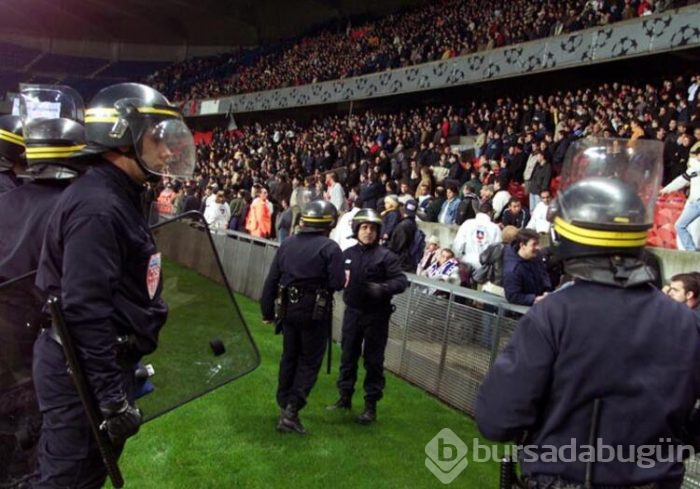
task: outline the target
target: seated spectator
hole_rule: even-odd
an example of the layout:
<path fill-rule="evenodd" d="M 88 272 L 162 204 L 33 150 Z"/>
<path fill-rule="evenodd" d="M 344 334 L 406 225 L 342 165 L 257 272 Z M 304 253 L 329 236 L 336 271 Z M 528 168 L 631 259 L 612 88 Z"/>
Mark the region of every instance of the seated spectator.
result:
<path fill-rule="evenodd" d="M 527 229 L 520 229 L 512 245 L 505 248 L 503 282 L 506 298 L 510 303 L 527 306 L 531 306 L 544 299 L 551 288 L 550 279 L 544 262 L 539 251 L 539 236 L 535 231 Z"/>
<path fill-rule="evenodd" d="M 461 280 L 459 263 L 451 249 L 447 248 L 443 248 L 438 254 L 438 258 L 427 270 L 425 276 L 431 279 L 445 282 L 456 285 L 459 285 Z M 439 290 L 432 288 L 427 291 L 431 294 L 436 294 Z"/>
<path fill-rule="evenodd" d="M 501 221 L 501 226 L 507 226 L 509 225 L 514 226 L 519 229 L 524 229 L 529 221 L 530 219 L 529 213 L 522 205 L 519 199 L 513 196 L 508 203 L 508 207 L 504 210 Z"/>
<path fill-rule="evenodd" d="M 474 270 L 480 267 L 479 255 L 490 245 L 499 242 L 501 238 L 501 231 L 498 225 L 491 221 L 492 207 L 488 204 L 482 204 L 475 218 L 465 221 L 458 230 L 453 241 L 452 247 L 456 255 L 460 261 Z"/>
<path fill-rule="evenodd" d="M 446 185 L 446 193 L 447 199 L 443 204 L 438 217 L 438 223 L 449 225 L 454 224 L 455 225 L 460 201 L 458 193 L 458 188 L 456 184 L 451 182 Z"/>
<path fill-rule="evenodd" d="M 670 284 L 665 288 L 665 292 L 675 301 L 686 305 L 700 317 L 700 273 L 695 272 L 693 273 L 683 273 L 675 275 L 671 278 Z"/>
<path fill-rule="evenodd" d="M 439 240 L 436 235 L 432 235 L 427 239 L 426 245 L 423 256 L 419 262 L 416 270 L 416 274 L 420 276 L 426 275 L 426 271 L 433 263 L 437 261 L 437 257 L 440 246 Z"/>
<path fill-rule="evenodd" d="M 540 192 L 539 201 L 532 212 L 532 215 L 527 225 L 527 228 L 535 230 L 539 234 L 544 234 L 549 235 L 551 224 L 548 218 L 548 213 L 549 205 L 551 202 L 551 192 L 548 190 L 544 190 Z"/>

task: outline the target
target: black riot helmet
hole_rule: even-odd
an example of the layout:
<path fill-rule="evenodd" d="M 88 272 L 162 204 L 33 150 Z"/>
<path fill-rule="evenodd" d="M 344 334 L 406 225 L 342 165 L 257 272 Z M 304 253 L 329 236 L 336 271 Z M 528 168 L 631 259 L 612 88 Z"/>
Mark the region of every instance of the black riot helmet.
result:
<path fill-rule="evenodd" d="M 5 171 L 10 170 L 16 165 L 20 165 L 24 166 L 25 161 L 24 158 L 25 149 L 21 118 L 17 116 L 9 115 L 0 116 L 0 171 Z"/>
<path fill-rule="evenodd" d="M 377 211 L 370 208 L 365 208 L 367 209 L 362 209 L 355 214 L 352 219 L 352 225 L 353 237 L 357 238 L 358 232 L 361 224 L 366 223 L 373 224 L 377 226 L 377 233 L 379 233 L 382 225 L 382 221 L 381 217 Z"/>
<path fill-rule="evenodd" d="M 193 136 L 184 122 L 179 110 L 157 91 L 145 85 L 133 83 L 123 83 L 106 87 L 96 94 L 88 106 L 85 119 L 87 139 L 90 145 L 100 148 L 104 151 L 113 151 L 122 152 L 137 162 L 149 180 L 157 180 L 164 176 L 183 179 L 191 178 L 194 170 L 196 152 Z"/>
<path fill-rule="evenodd" d="M 334 227 L 337 220 L 338 214 L 337 210 L 333 204 L 327 201 L 321 200 L 316 200 L 306 204 L 302 210 L 301 221 L 303 223 L 302 232 L 328 231 Z"/>
<path fill-rule="evenodd" d="M 86 148 L 85 130 L 82 124 L 84 117 L 84 104 L 81 96 L 70 87 L 32 84 L 21 84 L 20 89 L 20 110 L 26 149 L 27 171 L 28 176 L 35 178 L 63 179 L 76 177 L 84 167 L 85 159 L 91 154 Z"/>
<path fill-rule="evenodd" d="M 567 154 L 562 172 L 562 185 L 556 198 L 549 210 L 549 217 L 552 222 L 559 255 L 564 260 L 578 257 L 612 255 L 639 255 L 647 240 L 647 231 L 653 226 L 654 208 L 660 182 L 663 145 L 657 141 L 636 141 L 589 139 L 573 143 Z"/>

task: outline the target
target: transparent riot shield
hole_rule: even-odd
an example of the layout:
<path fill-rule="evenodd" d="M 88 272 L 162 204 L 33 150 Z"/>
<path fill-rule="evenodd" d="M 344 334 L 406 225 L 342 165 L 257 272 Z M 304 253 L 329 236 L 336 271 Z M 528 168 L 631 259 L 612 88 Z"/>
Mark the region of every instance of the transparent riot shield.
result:
<path fill-rule="evenodd" d="M 160 333 L 158 350 L 143 359 L 137 374 L 140 398 L 137 402 L 148 421 L 230 382 L 254 370 L 260 364 L 260 355 L 236 302 L 222 267 L 214 242 L 224 247 L 227 237 L 223 235 L 212 236 L 200 212 L 191 212 L 152 226 L 157 247 L 162 255 L 163 297 L 169 307 L 168 319 Z"/>
<path fill-rule="evenodd" d="M 36 450 L 41 424 L 41 418 L 35 396 L 32 379 L 32 354 L 33 344 L 39 330 L 43 316 L 41 312 L 43 300 L 34 290 L 34 272 L 16 279 L 0 284 L 0 487 L 15 487 L 35 470 Z"/>

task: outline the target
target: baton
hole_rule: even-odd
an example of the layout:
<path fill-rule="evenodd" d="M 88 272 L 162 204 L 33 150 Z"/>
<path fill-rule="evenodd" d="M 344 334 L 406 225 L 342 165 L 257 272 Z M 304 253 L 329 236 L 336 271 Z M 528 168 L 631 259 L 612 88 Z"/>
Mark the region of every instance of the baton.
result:
<path fill-rule="evenodd" d="M 48 300 L 48 304 L 56 332 L 60 340 L 69 369 L 72 378 L 84 408 L 104 464 L 113 486 L 118 489 L 124 487 L 124 480 L 118 464 L 116 452 L 107 432 L 102 427 L 104 420 L 93 394 L 88 385 L 86 378 L 75 351 L 70 334 L 66 326 L 61 306 L 60 299 L 51 295 Z"/>

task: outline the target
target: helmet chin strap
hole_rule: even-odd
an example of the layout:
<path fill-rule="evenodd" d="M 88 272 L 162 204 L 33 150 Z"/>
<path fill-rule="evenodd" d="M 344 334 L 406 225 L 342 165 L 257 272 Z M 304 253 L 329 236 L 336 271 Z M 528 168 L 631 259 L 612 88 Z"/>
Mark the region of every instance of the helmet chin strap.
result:
<path fill-rule="evenodd" d="M 146 166 L 140 159 L 135 151 L 134 147 L 129 147 L 129 149 L 125 151 L 120 148 L 116 150 L 122 155 L 134 161 L 138 166 L 144 175 L 146 182 L 156 183 L 161 180 L 162 176 L 154 173 L 149 170 Z"/>

